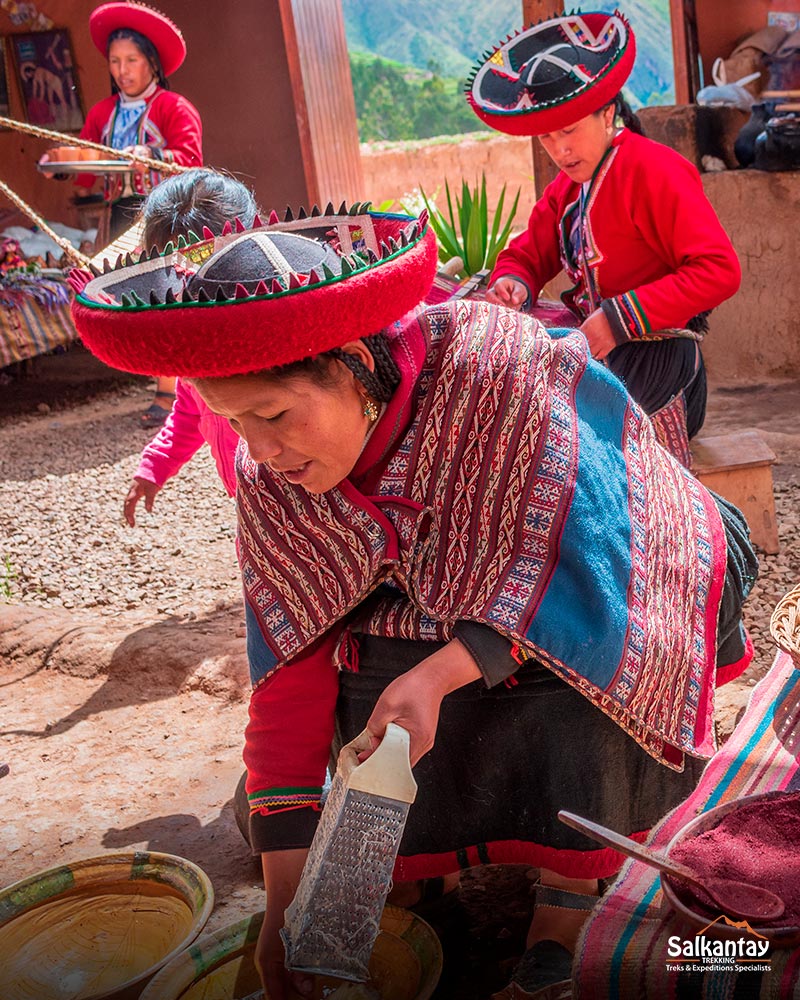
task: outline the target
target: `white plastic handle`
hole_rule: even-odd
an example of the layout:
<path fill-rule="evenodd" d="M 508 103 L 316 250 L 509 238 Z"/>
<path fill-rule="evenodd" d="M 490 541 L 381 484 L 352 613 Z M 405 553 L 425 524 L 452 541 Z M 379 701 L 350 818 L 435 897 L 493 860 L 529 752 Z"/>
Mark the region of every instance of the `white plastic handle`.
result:
<path fill-rule="evenodd" d="M 342 748 L 337 768 L 347 779 L 348 788 L 380 795 L 400 801 L 411 803 L 416 798 L 417 784 L 412 773 L 410 763 L 410 737 L 405 729 L 394 723 L 389 723 L 380 744 L 366 761 L 360 764 L 356 754 L 371 747 L 371 738 L 367 731 L 362 732 L 356 739 Z"/>

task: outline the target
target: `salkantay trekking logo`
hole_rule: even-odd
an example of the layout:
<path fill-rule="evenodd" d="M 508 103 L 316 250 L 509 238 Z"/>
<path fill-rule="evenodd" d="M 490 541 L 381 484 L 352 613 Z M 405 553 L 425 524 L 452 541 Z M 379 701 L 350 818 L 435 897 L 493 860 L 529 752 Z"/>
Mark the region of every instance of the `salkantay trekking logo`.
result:
<path fill-rule="evenodd" d="M 668 937 L 668 949 L 667 972 L 691 971 L 696 972 L 763 972 L 771 970 L 771 961 L 768 956 L 769 940 L 754 930 L 747 921 L 734 921 L 722 915 L 703 928 L 692 938 L 682 938 L 676 935 Z M 742 931 L 742 936 L 734 938 L 716 938 L 705 934 L 721 920 L 728 926 Z"/>

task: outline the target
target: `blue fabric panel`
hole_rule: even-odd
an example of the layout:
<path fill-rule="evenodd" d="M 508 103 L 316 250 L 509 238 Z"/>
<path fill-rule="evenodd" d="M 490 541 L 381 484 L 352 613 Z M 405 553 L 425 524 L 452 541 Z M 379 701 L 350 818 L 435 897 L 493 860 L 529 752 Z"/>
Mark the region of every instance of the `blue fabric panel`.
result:
<path fill-rule="evenodd" d="M 627 631 L 627 595 L 631 569 L 631 539 L 626 468 L 620 447 L 626 411 L 630 401 L 621 383 L 601 365 L 592 361 L 576 389 L 576 405 L 579 422 L 579 463 L 574 497 L 561 541 L 559 563 L 529 633 L 529 638 L 563 662 L 568 663 L 601 689 L 609 684 L 619 664 Z M 597 532 L 596 509 L 604 510 L 604 530 Z"/>
<path fill-rule="evenodd" d="M 277 659 L 271 651 L 265 641 L 262 634 L 257 617 L 247 600 L 244 601 L 245 607 L 246 629 L 247 634 L 246 645 L 251 681 L 254 686 L 277 666 Z"/>

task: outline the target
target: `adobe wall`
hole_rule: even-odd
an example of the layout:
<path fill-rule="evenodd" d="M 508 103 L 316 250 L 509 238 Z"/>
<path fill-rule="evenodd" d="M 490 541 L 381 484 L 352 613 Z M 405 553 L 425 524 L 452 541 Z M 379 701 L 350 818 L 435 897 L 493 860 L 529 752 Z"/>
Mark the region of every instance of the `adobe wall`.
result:
<path fill-rule="evenodd" d="M 800 201 L 800 172 L 769 173 L 755 170 L 738 170 L 703 175 L 704 187 L 736 249 L 742 266 L 743 278 L 739 293 L 712 313 L 710 333 L 705 341 L 704 352 L 710 375 L 717 381 L 752 381 L 754 377 L 800 375 L 800 282 L 798 278 L 797 232 Z"/>
<path fill-rule="evenodd" d="M 800 375 L 800 283 L 797 279 L 797 230 L 800 201 L 800 172 L 774 173 L 741 169 L 703 174 L 704 187 L 740 257 L 744 277 L 738 294 L 713 312 L 704 348 L 710 376 L 718 384 L 772 377 Z M 421 185 L 431 197 L 440 188 L 440 205 L 444 197 L 444 178 L 459 185 L 462 176 L 470 182 L 484 169 L 487 173 L 490 203 L 494 203 L 505 180 L 513 191 L 519 185 L 523 189 L 514 230 L 524 227 L 533 200 L 532 170 L 529 140 L 479 134 L 460 141 L 383 144 L 362 147 L 366 194 L 375 204 L 392 197 L 401 197 Z M 653 138 L 663 138 L 697 163 L 700 159 L 684 131 L 690 127 L 693 135 L 697 109 L 648 109 L 647 131 Z M 655 119 L 662 117 L 664 135 L 659 134 Z M 559 286 L 558 279 L 545 293 L 552 296 Z M 729 123 L 724 132 L 741 125 L 739 121 Z"/>
<path fill-rule="evenodd" d="M 492 133 L 476 133 L 458 137 L 391 143 L 361 144 L 365 196 L 376 205 L 391 198 L 400 200 L 420 187 L 441 206 L 445 204 L 445 179 L 449 182 L 451 193 L 460 192 L 462 177 L 472 187 L 484 172 L 487 179 L 487 202 L 491 208 L 497 203 L 503 184 L 507 182 L 506 206 L 510 205 L 517 188 L 522 188 L 515 224 L 516 228 L 523 227 L 534 198 L 530 139 L 503 136 Z"/>

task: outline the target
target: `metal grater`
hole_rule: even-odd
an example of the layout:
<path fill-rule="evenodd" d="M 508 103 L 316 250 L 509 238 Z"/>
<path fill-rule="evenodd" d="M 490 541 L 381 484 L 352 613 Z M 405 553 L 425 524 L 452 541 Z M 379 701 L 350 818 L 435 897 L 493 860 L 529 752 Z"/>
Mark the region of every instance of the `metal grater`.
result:
<path fill-rule="evenodd" d="M 369 978 L 368 963 L 379 931 L 381 916 L 391 884 L 392 871 L 407 817 L 417 789 L 409 764 L 409 735 L 404 729 L 390 722 L 380 745 L 363 764 L 358 765 L 357 753 L 371 745 L 366 732 L 342 749 L 333 781 L 294 899 L 285 912 L 285 924 L 281 934 L 285 946 L 287 967 L 293 970 L 334 976 L 361 983 Z"/>

